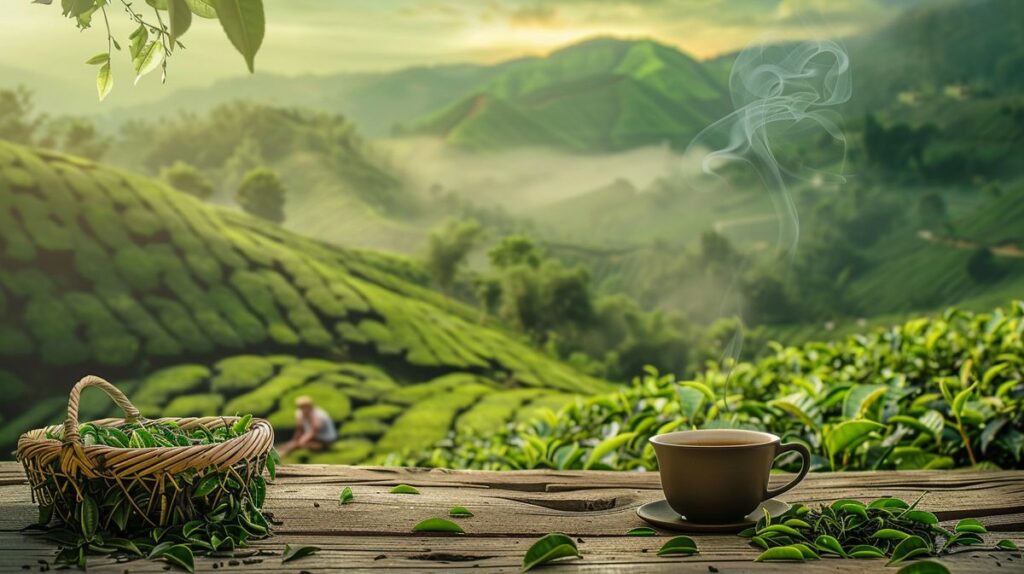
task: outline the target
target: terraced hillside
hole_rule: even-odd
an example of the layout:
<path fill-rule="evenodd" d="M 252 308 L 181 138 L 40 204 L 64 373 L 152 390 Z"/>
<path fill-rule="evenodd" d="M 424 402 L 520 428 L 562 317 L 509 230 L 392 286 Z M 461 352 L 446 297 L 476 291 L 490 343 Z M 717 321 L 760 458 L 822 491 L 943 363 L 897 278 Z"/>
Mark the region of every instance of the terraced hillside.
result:
<path fill-rule="evenodd" d="M 9 447 L 21 430 L 59 420 L 60 406 L 71 383 L 88 370 L 115 380 L 140 379 L 162 367 L 190 364 L 146 380 L 133 394 L 148 413 L 254 411 L 287 426 L 289 393 L 309 391 L 341 414 L 343 404 L 373 405 L 373 391 L 420 398 L 387 403 L 409 407 L 392 413 L 397 429 L 402 418 L 439 395 L 429 390 L 410 395 L 412 383 L 448 381 L 461 399 L 443 404 L 455 417 L 481 400 L 503 403 L 496 395 L 512 389 L 538 389 L 531 401 L 552 392 L 589 394 L 610 387 L 540 353 L 500 330 L 475 324 L 477 313 L 419 285 L 419 271 L 407 261 L 325 246 L 238 213 L 213 208 L 151 180 L 73 158 L 0 142 L 0 386 L 6 398 L 0 410 L 0 447 Z M 368 431 L 357 436 L 384 437 L 381 445 L 401 445 L 407 440 Z M 222 376 L 226 365 L 249 365 L 245 375 Z M 321 376 L 348 372 L 361 382 Z M 224 359 L 253 354 L 252 361 Z M 380 417 L 378 429 L 392 419 Z M 262 360 L 259 356 L 291 356 Z"/>

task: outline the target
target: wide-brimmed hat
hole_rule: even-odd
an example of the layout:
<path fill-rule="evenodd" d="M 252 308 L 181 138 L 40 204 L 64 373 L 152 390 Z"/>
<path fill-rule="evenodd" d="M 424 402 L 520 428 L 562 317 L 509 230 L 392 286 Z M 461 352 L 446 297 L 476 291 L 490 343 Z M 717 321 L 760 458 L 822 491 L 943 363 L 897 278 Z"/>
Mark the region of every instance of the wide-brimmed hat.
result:
<path fill-rule="evenodd" d="M 298 407 L 309 406 L 313 406 L 313 401 L 311 397 L 303 395 L 296 398 L 295 401 L 295 405 Z"/>

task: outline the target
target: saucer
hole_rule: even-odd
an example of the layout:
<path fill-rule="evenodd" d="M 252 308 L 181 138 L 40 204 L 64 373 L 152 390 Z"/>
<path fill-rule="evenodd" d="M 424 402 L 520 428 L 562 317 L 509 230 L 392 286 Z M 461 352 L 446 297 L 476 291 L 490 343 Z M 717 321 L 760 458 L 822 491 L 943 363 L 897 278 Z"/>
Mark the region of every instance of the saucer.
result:
<path fill-rule="evenodd" d="M 636 509 L 636 513 L 640 518 L 656 526 L 667 529 L 688 532 L 721 532 L 726 533 L 737 532 L 753 525 L 763 516 L 766 509 L 771 516 L 777 516 L 789 510 L 790 505 L 780 500 L 773 498 L 763 502 L 753 511 L 745 516 L 743 520 L 724 524 L 706 524 L 687 521 L 670 507 L 667 501 L 663 499 L 643 505 Z"/>

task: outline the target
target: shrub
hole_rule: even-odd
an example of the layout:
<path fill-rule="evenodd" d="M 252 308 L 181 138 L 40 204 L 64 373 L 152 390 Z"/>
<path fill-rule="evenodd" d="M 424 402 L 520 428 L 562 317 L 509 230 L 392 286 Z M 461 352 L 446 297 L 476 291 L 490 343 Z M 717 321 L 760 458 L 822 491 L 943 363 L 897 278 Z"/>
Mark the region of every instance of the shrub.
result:
<path fill-rule="evenodd" d="M 799 348 L 773 345 L 773 353 L 754 363 L 741 363 L 726 374 L 713 365 L 691 381 L 680 383 L 651 369 L 628 389 L 575 402 L 554 413 L 541 413 L 511 429 L 487 435 L 464 435 L 451 444 L 407 457 L 392 456 L 387 463 L 475 468 L 653 468 L 655 460 L 646 441 L 649 436 L 679 428 L 750 428 L 767 430 L 789 441 L 801 441 L 812 450 L 812 469 L 902 469 L 976 466 L 980 468 L 1019 468 L 1024 438 L 1024 366 L 1020 361 L 1020 331 L 1024 326 L 1024 303 L 1015 302 L 1007 309 L 975 314 L 952 309 L 937 317 L 925 318 L 831 343 L 811 343 Z M 616 441 L 598 461 L 589 457 L 605 439 Z"/>
<path fill-rule="evenodd" d="M 224 404 L 224 399 L 221 395 L 214 393 L 203 393 L 178 396 L 171 401 L 163 410 L 162 416 L 169 417 L 195 417 L 214 416 L 220 414 L 220 407 Z"/>
<path fill-rule="evenodd" d="M 158 370 L 141 381 L 133 396 L 140 410 L 153 414 L 161 412 L 173 397 L 201 390 L 211 374 L 210 370 L 206 367 L 201 365 L 181 365 Z"/>
<path fill-rule="evenodd" d="M 198 327 L 189 313 L 181 304 L 176 301 L 160 297 L 150 296 L 145 299 L 146 304 L 156 312 L 160 319 L 161 324 L 189 351 L 197 353 L 206 353 L 212 351 L 214 347 L 212 343 Z"/>
<path fill-rule="evenodd" d="M 114 264 L 120 276 L 124 278 L 133 289 L 143 292 L 153 291 L 159 286 L 160 278 L 160 268 L 143 249 L 133 244 L 121 244 L 115 253 Z"/>
<path fill-rule="evenodd" d="M 172 187 L 180 191 L 201 199 L 207 199 L 212 196 L 215 190 L 208 178 L 194 166 L 179 160 L 172 165 L 161 170 L 160 177 Z"/>
<path fill-rule="evenodd" d="M 379 420 L 371 418 L 361 418 L 348 421 L 344 423 L 339 431 L 340 436 L 347 437 L 358 436 L 377 437 L 382 435 L 387 432 L 389 425 Z"/>
<path fill-rule="evenodd" d="M 235 394 L 239 391 L 246 391 L 254 389 L 273 375 L 275 368 L 273 363 L 265 358 L 253 355 L 243 355 L 220 360 L 215 366 L 217 373 L 213 378 L 211 384 L 211 389 L 216 392 L 231 395 Z"/>
<path fill-rule="evenodd" d="M 287 458 L 285 462 L 302 462 L 312 464 L 354 464 L 364 461 L 373 450 L 373 443 L 364 439 L 347 439 L 336 441 L 328 451 L 307 453 L 297 451 Z"/>
<path fill-rule="evenodd" d="M 257 168 L 247 173 L 243 179 L 236 194 L 236 199 L 245 211 L 274 223 L 280 223 L 284 221 L 284 210 L 285 198 L 287 193 L 276 172 L 265 168 Z"/>
<path fill-rule="evenodd" d="M 139 207 L 132 207 L 125 210 L 122 215 L 122 219 L 127 230 L 135 235 L 146 238 L 151 237 L 164 230 L 162 223 L 158 217 L 151 211 L 147 209 Z"/>
<path fill-rule="evenodd" d="M 0 395 L 7 401 L 17 400 L 23 397 L 26 393 L 28 389 L 27 385 L 18 377 L 4 370 L 0 370 Z"/>
<path fill-rule="evenodd" d="M 399 405 L 380 403 L 362 407 L 355 410 L 352 414 L 353 420 L 368 419 L 390 420 L 405 410 Z"/>
<path fill-rule="evenodd" d="M 426 448 L 447 436 L 457 413 L 475 403 L 479 397 L 491 391 L 491 387 L 483 384 L 467 382 L 445 393 L 436 392 L 434 385 L 426 398 L 415 403 L 396 419 L 386 433 L 377 443 L 376 452 L 381 454 L 396 453 Z"/>

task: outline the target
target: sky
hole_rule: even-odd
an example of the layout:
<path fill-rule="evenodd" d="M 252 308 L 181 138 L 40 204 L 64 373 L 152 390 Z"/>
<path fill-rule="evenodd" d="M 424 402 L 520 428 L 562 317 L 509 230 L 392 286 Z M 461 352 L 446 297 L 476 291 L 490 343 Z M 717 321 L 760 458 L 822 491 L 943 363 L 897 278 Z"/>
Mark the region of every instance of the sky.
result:
<path fill-rule="evenodd" d="M 736 50 L 755 40 L 842 36 L 876 26 L 916 0 L 368 0 L 265 0 L 268 24 L 265 41 L 257 60 L 257 71 L 289 74 L 388 71 L 412 66 L 464 62 L 490 63 L 527 55 L 543 55 L 562 46 L 596 35 L 653 38 L 701 58 Z M 105 49 L 106 39 L 101 22 L 82 32 L 61 16 L 59 0 L 50 5 L 34 4 L 27 0 L 7 0 L 0 23 L 0 75 L 85 97 L 94 96 L 93 79 L 96 70 L 84 64 L 84 60 Z M 216 79 L 245 73 L 243 59 L 232 49 L 216 21 L 196 19 L 183 41 L 187 49 L 176 54 L 170 63 L 168 84 L 180 87 L 207 85 Z M 115 92 L 123 92 L 132 80 L 127 53 L 115 65 Z M 158 73 L 132 88 L 141 101 L 160 93 Z M 111 7 L 110 14 L 115 35 L 125 39 L 132 27 L 124 13 Z"/>

